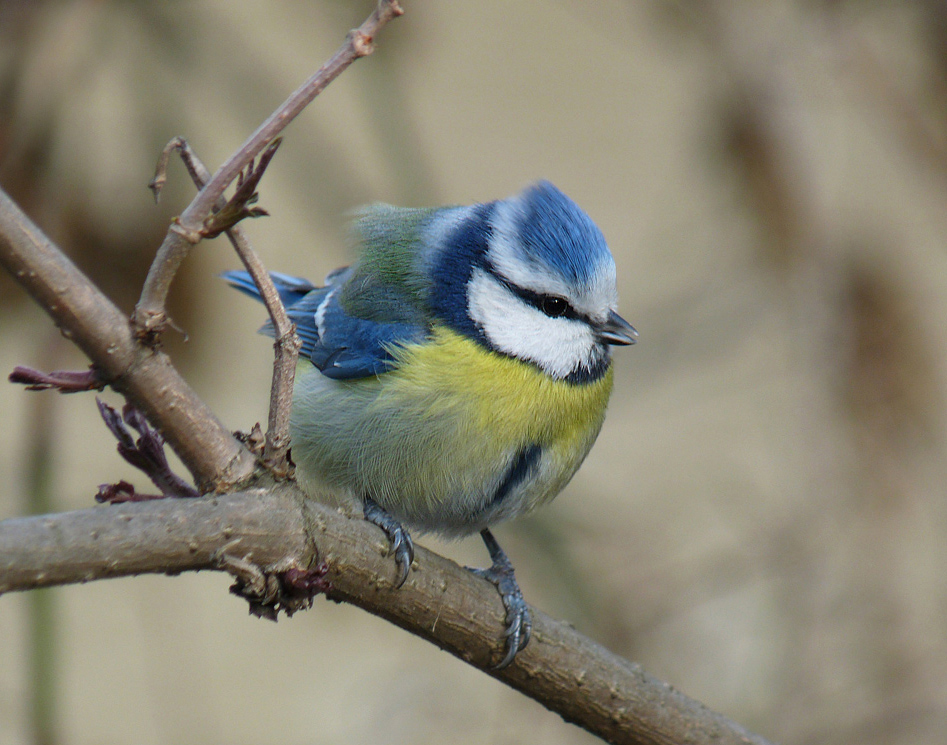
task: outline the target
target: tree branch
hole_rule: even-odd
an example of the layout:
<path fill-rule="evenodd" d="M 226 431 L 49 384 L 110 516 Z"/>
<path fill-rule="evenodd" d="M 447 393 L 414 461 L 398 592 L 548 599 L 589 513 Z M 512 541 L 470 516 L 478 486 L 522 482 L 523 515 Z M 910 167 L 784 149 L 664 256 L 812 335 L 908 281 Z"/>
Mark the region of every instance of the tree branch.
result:
<path fill-rule="evenodd" d="M 301 343 L 295 332 L 295 325 L 290 321 L 274 284 L 260 259 L 252 247 L 241 226 L 236 225 L 225 232 L 237 254 L 258 288 L 273 325 L 275 353 L 267 427 L 263 456 L 264 463 L 277 474 L 288 473 L 289 425 L 295 369 Z M 197 189 L 201 190 L 211 177 L 210 172 L 184 138 L 176 137 L 167 144 L 159 159 L 155 177 L 150 184 L 157 200 L 166 178 L 167 163 L 172 152 L 178 152 Z M 215 204 L 218 209 L 227 202 L 221 195 Z"/>
<path fill-rule="evenodd" d="M 126 316 L 82 274 L 68 258 L 42 233 L 4 192 L 0 189 L 0 262 L 49 314 L 65 336 L 78 345 L 92 361 L 100 379 L 124 395 L 156 425 L 189 469 L 201 489 L 231 488 L 251 477 L 257 461 L 232 435 L 180 376 L 163 353 L 138 344 Z"/>
<path fill-rule="evenodd" d="M 491 669 L 501 655 L 504 612 L 494 586 L 445 558 L 418 546 L 415 567 L 403 587 L 394 590 L 397 568 L 387 555 L 387 540 L 377 527 L 310 500 L 289 483 L 272 488 L 196 499 L 135 503 L 0 522 L 0 593 L 111 577 L 220 568 L 222 555 L 249 559 L 265 568 L 294 564 L 308 568 L 323 560 L 329 565 L 330 599 L 352 603 L 425 639 L 531 697 L 568 720 L 613 743 L 719 745 L 752 743 L 766 745 L 766 741 L 654 678 L 565 625 L 531 608 L 534 624 L 531 644 L 503 672 Z"/>
<path fill-rule="evenodd" d="M 218 170 L 170 228 L 149 271 L 133 320 L 140 335 L 150 337 L 160 333 L 166 321 L 165 303 L 172 279 L 192 246 L 201 241 L 204 222 L 227 187 L 250 162 L 317 96 L 355 60 L 373 53 L 375 35 L 388 21 L 404 13 L 396 0 L 379 0 L 377 7 L 361 26 L 349 32 L 346 41 L 333 57 L 286 99 Z"/>

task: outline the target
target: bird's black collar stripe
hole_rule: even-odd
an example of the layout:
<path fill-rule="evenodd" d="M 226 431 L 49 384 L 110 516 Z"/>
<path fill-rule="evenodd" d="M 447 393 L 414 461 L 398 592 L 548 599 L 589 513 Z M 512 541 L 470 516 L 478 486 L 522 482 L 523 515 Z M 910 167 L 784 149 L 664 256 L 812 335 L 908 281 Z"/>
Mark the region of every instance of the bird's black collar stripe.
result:
<path fill-rule="evenodd" d="M 499 503 L 505 498 L 520 484 L 527 478 L 538 463 L 542 452 L 541 447 L 535 444 L 530 444 L 522 449 L 511 463 L 504 477 L 487 507 L 491 507 Z"/>

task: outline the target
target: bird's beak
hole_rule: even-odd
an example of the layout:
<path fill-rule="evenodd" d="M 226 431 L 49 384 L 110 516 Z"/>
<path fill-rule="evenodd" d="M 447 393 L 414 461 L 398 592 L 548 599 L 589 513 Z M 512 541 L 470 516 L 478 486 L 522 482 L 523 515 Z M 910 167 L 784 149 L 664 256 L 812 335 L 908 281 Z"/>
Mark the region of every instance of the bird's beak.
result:
<path fill-rule="evenodd" d="M 610 311 L 607 319 L 600 329 L 598 335 L 601 340 L 610 345 L 631 345 L 636 343 L 638 334 L 635 328 L 614 311 Z"/>

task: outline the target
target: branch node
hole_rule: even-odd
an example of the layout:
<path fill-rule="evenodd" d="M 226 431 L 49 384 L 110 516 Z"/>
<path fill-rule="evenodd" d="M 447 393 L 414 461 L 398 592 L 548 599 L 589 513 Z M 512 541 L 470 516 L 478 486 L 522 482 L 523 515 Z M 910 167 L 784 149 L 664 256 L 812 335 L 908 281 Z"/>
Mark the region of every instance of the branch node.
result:
<path fill-rule="evenodd" d="M 195 230 L 187 227 L 182 224 L 179 217 L 173 217 L 169 230 L 181 236 L 190 244 L 195 245 L 202 241 L 206 234 L 204 229 Z"/>
<path fill-rule="evenodd" d="M 249 451 L 259 458 L 263 456 L 265 440 L 260 423 L 258 422 L 253 425 L 249 433 L 238 431 L 233 433 L 235 438 L 246 446 Z"/>
<path fill-rule="evenodd" d="M 277 137 L 264 148 L 256 162 L 252 158 L 244 170 L 240 171 L 237 178 L 237 188 L 233 196 L 221 208 L 205 218 L 202 228 L 199 232 L 202 237 L 212 238 L 231 229 L 244 219 L 267 216 L 268 212 L 262 208 L 248 206 L 256 203 L 258 199 L 256 188 L 283 139 Z"/>
<path fill-rule="evenodd" d="M 301 567 L 293 558 L 264 568 L 255 563 L 249 553 L 242 558 L 228 554 L 227 549 L 234 546 L 236 541 L 221 548 L 215 555 L 214 562 L 217 567 L 231 574 L 236 580 L 230 588 L 230 592 L 248 601 L 250 614 L 276 622 L 281 610 L 290 618 L 295 612 L 311 608 L 316 597 L 331 590 L 331 583 L 325 578 L 329 568 L 324 561 L 311 568 Z"/>
<path fill-rule="evenodd" d="M 374 38 L 357 28 L 351 30 L 348 35 L 351 46 L 356 57 L 360 58 L 370 55 L 374 50 Z"/>

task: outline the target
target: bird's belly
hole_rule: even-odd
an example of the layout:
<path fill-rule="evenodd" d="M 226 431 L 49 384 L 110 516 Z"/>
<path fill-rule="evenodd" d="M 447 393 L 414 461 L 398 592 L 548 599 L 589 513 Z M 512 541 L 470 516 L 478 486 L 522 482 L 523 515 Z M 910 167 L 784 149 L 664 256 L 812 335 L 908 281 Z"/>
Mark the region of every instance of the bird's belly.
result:
<path fill-rule="evenodd" d="M 488 351 L 469 339 L 439 328 L 429 342 L 397 349 L 397 368 L 376 377 L 353 380 L 330 380 L 308 364 L 298 373 L 291 426 L 293 454 L 303 484 L 362 499 L 367 495 L 409 526 L 453 535 L 466 534 L 527 511 L 555 496 L 568 482 L 586 456 L 601 426 L 612 382 L 611 370 L 595 382 L 576 384 L 554 380 L 532 366 Z"/>

